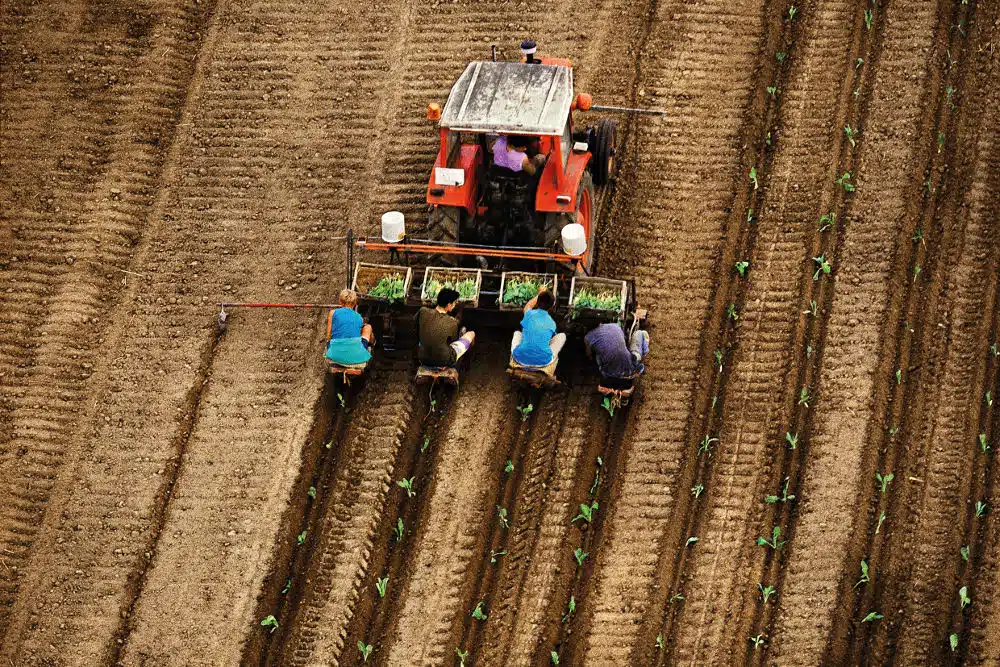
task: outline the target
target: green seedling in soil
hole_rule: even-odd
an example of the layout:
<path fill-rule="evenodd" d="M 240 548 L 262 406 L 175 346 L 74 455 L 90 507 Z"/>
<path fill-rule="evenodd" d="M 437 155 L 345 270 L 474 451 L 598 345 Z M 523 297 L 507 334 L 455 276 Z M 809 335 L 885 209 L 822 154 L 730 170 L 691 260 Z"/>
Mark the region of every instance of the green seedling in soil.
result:
<path fill-rule="evenodd" d="M 819 231 L 824 232 L 831 228 L 835 225 L 836 219 L 836 213 L 832 211 L 821 216 L 819 220 Z"/>
<path fill-rule="evenodd" d="M 281 594 L 284 595 L 288 593 L 290 591 L 292 582 L 291 577 L 287 578 L 286 583 L 282 590 L 281 589 Z"/>
<path fill-rule="evenodd" d="M 955 90 L 951 85 L 946 88 L 946 100 L 951 110 L 955 110 L 955 106 L 952 98 Z"/>
<path fill-rule="evenodd" d="M 304 544 L 306 540 L 307 535 L 307 531 L 303 530 L 297 537 L 297 544 L 300 545 Z"/>
<path fill-rule="evenodd" d="M 984 454 L 988 452 L 991 448 L 987 441 L 987 437 L 985 433 L 980 433 L 978 437 L 981 450 Z"/>
<path fill-rule="evenodd" d="M 402 519 L 398 518 L 394 533 L 397 542 L 401 542 L 404 536 L 404 524 Z"/>
<path fill-rule="evenodd" d="M 430 401 L 430 413 L 432 414 L 436 412 L 436 408 L 438 402 L 436 398 L 432 398 Z"/>
<path fill-rule="evenodd" d="M 497 559 L 508 554 L 506 551 L 501 551 L 499 552 L 491 550 L 490 556 L 490 560 L 491 564 L 497 564 Z"/>
<path fill-rule="evenodd" d="M 279 628 L 279 624 L 274 615 L 269 615 L 260 621 L 260 625 L 264 627 L 269 627 L 272 633 Z"/>
<path fill-rule="evenodd" d="M 717 404 L 718 400 L 718 395 L 714 395 L 712 398 L 711 409 L 714 410 Z"/>
<path fill-rule="evenodd" d="M 874 10 L 864 10 L 864 20 L 866 29 L 870 30 L 874 19 Z"/>
<path fill-rule="evenodd" d="M 923 184 L 924 191 L 923 196 L 926 198 L 933 190 L 932 185 L 932 181 L 929 175 Z"/>
<path fill-rule="evenodd" d="M 766 641 L 763 633 L 757 634 L 759 635 L 748 637 L 749 641 L 753 643 L 755 650 L 760 648 L 759 647 Z"/>
<path fill-rule="evenodd" d="M 584 288 L 574 294 L 572 306 L 572 310 L 587 309 L 605 311 L 618 311 L 621 306 L 621 293 L 607 291 L 601 292 Z"/>
<path fill-rule="evenodd" d="M 776 86 L 768 86 L 766 89 L 768 94 L 773 98 L 777 98 L 776 97 L 779 93 L 780 92 Z"/>
<path fill-rule="evenodd" d="M 856 588 L 870 582 L 869 566 L 866 560 L 862 559 L 860 562 L 860 577 L 858 581 L 853 588 Z"/>
<path fill-rule="evenodd" d="M 985 401 L 988 407 L 992 408 L 993 404 L 992 394 L 990 390 L 985 393 Z"/>
<path fill-rule="evenodd" d="M 378 594 L 380 598 L 384 598 L 387 590 L 387 586 L 389 578 L 387 576 L 382 578 L 378 578 L 376 582 L 376 587 Z"/>
<path fill-rule="evenodd" d="M 658 634 L 657 638 L 656 639 L 656 648 L 662 650 L 664 647 L 662 634 Z"/>
<path fill-rule="evenodd" d="M 746 216 L 746 221 L 749 225 L 753 223 L 753 208 L 751 207 L 747 209 Z M 767 138 L 768 145 L 770 145 L 770 133 L 768 133 Z"/>
<path fill-rule="evenodd" d="M 333 445 L 333 441 L 331 440 L 324 444 L 324 446 L 327 450 L 331 449 Z"/>
<path fill-rule="evenodd" d="M 691 488 L 691 492 L 695 499 L 699 498 L 704 491 L 705 487 L 701 484 L 697 484 L 697 485 Z"/>
<path fill-rule="evenodd" d="M 559 656 L 557 652 L 555 651 L 551 651 L 550 656 L 551 661 L 553 665 L 559 665 Z"/>
<path fill-rule="evenodd" d="M 505 474 L 509 474 L 514 471 L 514 465 L 512 461 L 508 459 L 505 465 L 504 470 Z"/>
<path fill-rule="evenodd" d="M 738 272 L 741 277 L 746 277 L 746 272 L 749 266 L 749 262 L 745 261 L 739 261 L 734 264 L 734 269 Z"/>
<path fill-rule="evenodd" d="M 785 439 L 788 444 L 789 449 L 793 450 L 797 448 L 799 435 L 796 431 L 795 435 L 790 432 L 786 432 L 786 436 Z"/>
<path fill-rule="evenodd" d="M 382 277 L 373 289 L 368 292 L 368 296 L 385 299 L 391 301 L 399 301 L 403 299 L 405 295 L 404 288 L 404 279 L 401 274 L 395 273 Z"/>
<path fill-rule="evenodd" d="M 718 438 L 710 438 L 707 434 L 702 440 L 696 454 L 700 457 L 701 454 L 710 450 L 710 447 L 713 442 L 719 442 Z"/>
<path fill-rule="evenodd" d="M 602 402 L 602 406 L 608 413 L 610 417 L 614 417 L 616 407 L 615 402 L 611 398 L 606 396 Z"/>
<path fill-rule="evenodd" d="M 473 619 L 480 621 L 486 621 L 488 617 L 483 611 L 483 608 L 485 603 L 481 600 L 476 606 L 471 614 Z"/>
<path fill-rule="evenodd" d="M 922 270 L 920 265 L 916 264 L 914 267 L 913 278 L 913 282 L 915 283 L 921 271 Z"/>
<path fill-rule="evenodd" d="M 856 186 L 850 183 L 852 176 L 851 172 L 844 172 L 835 182 L 842 187 L 844 191 L 849 193 L 856 191 Z"/>
<path fill-rule="evenodd" d="M 780 502 L 785 503 L 795 499 L 795 495 L 788 495 L 788 489 L 790 482 L 790 477 L 786 477 L 784 483 L 782 490 L 782 494 L 780 498 L 776 495 L 770 495 L 765 497 L 765 503 L 770 504 L 775 504 L 780 501 Z"/>
<path fill-rule="evenodd" d="M 580 513 L 571 520 L 571 523 L 575 523 L 576 520 L 583 519 L 588 523 L 592 522 L 593 515 L 598 508 L 598 503 L 596 500 L 590 505 L 580 504 Z"/>
<path fill-rule="evenodd" d="M 759 583 L 758 586 L 761 592 L 762 596 L 762 601 L 766 605 L 771 596 L 775 595 L 776 590 L 774 586 L 769 585 L 765 587 L 763 584 Z"/>
<path fill-rule="evenodd" d="M 337 393 L 337 396 L 340 406 L 342 409 L 346 407 L 346 402 L 344 397 L 341 393 Z"/>
<path fill-rule="evenodd" d="M 436 299 L 440 290 L 447 287 L 458 291 L 461 299 L 471 299 L 477 295 L 477 289 L 476 280 L 472 278 L 467 278 L 456 281 L 440 281 L 436 279 L 431 279 L 427 284 L 424 294 L 424 299 L 432 301 Z"/>
<path fill-rule="evenodd" d="M 759 187 L 759 183 L 757 171 L 756 167 L 751 167 L 749 175 L 749 180 L 753 183 L 755 192 Z"/>
<path fill-rule="evenodd" d="M 959 635 L 955 633 L 951 633 L 949 637 L 949 641 L 950 647 L 952 652 L 956 651 L 958 646 L 959 640 Z"/>
<path fill-rule="evenodd" d="M 787 53 L 782 51 L 783 52 L 777 52 L 776 55 L 776 59 L 778 63 L 783 63 L 784 61 L 787 57 Z"/>
<path fill-rule="evenodd" d="M 579 566 L 582 566 L 583 562 L 585 561 L 589 554 L 585 552 L 579 547 L 574 550 L 573 556 Z"/>
<path fill-rule="evenodd" d="M 964 29 L 964 22 L 960 21 L 956 24 L 951 26 L 953 29 L 957 29 L 960 34 L 961 34 L 963 38 L 966 37 L 966 33 Z"/>
<path fill-rule="evenodd" d="M 460 667 L 465 667 L 465 661 L 469 654 L 469 651 L 463 651 L 458 647 L 456 647 L 456 653 L 460 661 Z"/>
<path fill-rule="evenodd" d="M 500 523 L 505 529 L 509 528 L 508 513 L 507 509 L 498 505 L 497 506 L 497 515 Z"/>
<path fill-rule="evenodd" d="M 809 400 L 811 400 L 807 387 L 801 387 L 800 393 L 798 401 L 798 405 L 802 405 L 809 409 Z"/>
<path fill-rule="evenodd" d="M 900 429 L 898 426 L 893 426 L 895 427 L 890 427 L 888 432 L 890 436 L 894 436 L 898 433 Z"/>
<path fill-rule="evenodd" d="M 363 662 L 367 663 L 368 659 L 373 651 L 373 646 L 364 642 L 359 640 L 357 645 L 362 657 Z"/>
<path fill-rule="evenodd" d="M 968 596 L 968 591 L 967 586 L 962 586 L 959 591 L 960 600 L 963 611 L 967 606 L 971 604 L 971 600 Z"/>
<path fill-rule="evenodd" d="M 1000 346 L 995 342 L 993 343 L 992 343 L 990 347 L 990 351 L 995 357 L 1000 356 Z"/>
<path fill-rule="evenodd" d="M 879 534 L 881 527 L 886 519 L 886 515 L 885 511 L 882 511 L 879 518 L 874 534 Z"/>
<path fill-rule="evenodd" d="M 682 602 L 686 599 L 683 595 L 679 593 L 674 593 L 669 600 L 670 603 L 678 602 Z"/>
<path fill-rule="evenodd" d="M 897 386 L 901 384 L 902 373 L 901 369 L 897 369 L 894 374 Z"/>
<path fill-rule="evenodd" d="M 534 408 L 533 403 L 529 403 L 525 406 L 518 406 L 517 410 L 520 414 L 522 423 L 526 421 L 531 413 L 533 412 Z"/>
<path fill-rule="evenodd" d="M 690 546 L 698 542 L 699 538 L 695 536 L 692 536 L 687 539 L 685 546 Z"/>
<path fill-rule="evenodd" d="M 812 354 L 814 350 L 811 345 L 807 345 L 807 359 L 811 359 Z"/>
<path fill-rule="evenodd" d="M 859 87 L 853 91 L 853 95 L 856 100 L 859 97 L 860 91 L 861 88 Z"/>
<path fill-rule="evenodd" d="M 780 540 L 781 532 L 780 526 L 774 526 L 772 532 L 772 538 L 769 540 L 762 536 L 758 538 L 757 542 L 758 546 L 769 546 L 774 550 L 780 549 L 785 543 L 785 541 Z"/>
<path fill-rule="evenodd" d="M 871 611 L 862 619 L 862 623 L 872 622 L 876 620 L 880 620 L 885 617 L 877 611 Z"/>
<path fill-rule="evenodd" d="M 943 131 L 939 131 L 937 137 L 937 153 L 941 153 L 944 147 L 945 141 L 945 134 Z"/>
<path fill-rule="evenodd" d="M 982 518 L 988 511 L 988 505 L 983 501 L 977 501 L 975 508 L 975 518 Z"/>
<path fill-rule="evenodd" d="M 856 147 L 856 137 L 858 133 L 858 130 L 851 127 L 848 125 L 844 127 L 844 131 L 852 147 Z"/>
<path fill-rule="evenodd" d="M 924 243 L 922 228 L 917 228 L 911 238 L 915 242 Z"/>
<path fill-rule="evenodd" d="M 793 5 L 789 7 L 788 14 L 788 20 L 790 21 L 794 20 L 798 10 L 797 10 L 796 6 Z"/>
<path fill-rule="evenodd" d="M 427 437 L 426 435 L 421 446 L 420 452 L 424 454 L 429 447 L 431 440 L 429 434 Z"/>
<path fill-rule="evenodd" d="M 856 60 L 856 69 L 859 69 L 864 63 L 864 59 L 860 57 L 859 56 Z"/>
<path fill-rule="evenodd" d="M 562 618 L 562 623 L 565 624 L 576 609 L 575 596 L 571 596 L 568 606 L 567 612 Z"/>
<path fill-rule="evenodd" d="M 803 314 L 807 314 L 815 317 L 818 313 L 818 309 L 817 304 L 815 300 L 810 300 L 810 308 L 804 311 L 803 310 Z"/>
<path fill-rule="evenodd" d="M 965 546 L 960 547 L 960 555 L 964 562 L 968 562 L 970 557 L 970 547 L 967 545 L 963 545 Z"/>
<path fill-rule="evenodd" d="M 877 481 L 880 485 L 881 492 L 883 495 L 887 492 L 888 486 L 894 478 L 894 474 L 890 472 L 885 474 L 877 473 L 875 475 Z"/>
<path fill-rule="evenodd" d="M 739 318 L 735 303 L 731 302 L 727 309 L 727 317 L 734 322 L 738 320 Z"/>
<path fill-rule="evenodd" d="M 595 471 L 595 475 L 594 480 L 589 490 L 589 494 L 592 498 L 594 496 L 599 486 L 600 482 L 600 468 L 603 464 L 602 457 L 598 456 L 596 462 L 597 467 Z"/>
<path fill-rule="evenodd" d="M 821 273 L 827 275 L 831 273 L 832 266 L 831 266 L 824 253 L 819 256 L 811 258 L 817 264 L 817 269 L 814 274 L 813 278 L 814 282 L 818 280 Z"/>
<path fill-rule="evenodd" d="M 405 490 L 408 498 L 411 498 L 417 494 L 413 489 L 413 483 L 414 477 L 409 478 L 405 478 L 396 482 L 397 486 Z"/>
<path fill-rule="evenodd" d="M 772 134 L 769 130 L 769 132 L 767 132 L 765 138 L 765 142 L 768 147 L 772 146 Z M 750 222 L 750 220 L 747 221 Z"/>
<path fill-rule="evenodd" d="M 308 497 L 311 499 L 315 500 L 315 499 L 317 495 L 317 491 L 315 487 L 314 486 L 310 486 L 307 492 Z"/>

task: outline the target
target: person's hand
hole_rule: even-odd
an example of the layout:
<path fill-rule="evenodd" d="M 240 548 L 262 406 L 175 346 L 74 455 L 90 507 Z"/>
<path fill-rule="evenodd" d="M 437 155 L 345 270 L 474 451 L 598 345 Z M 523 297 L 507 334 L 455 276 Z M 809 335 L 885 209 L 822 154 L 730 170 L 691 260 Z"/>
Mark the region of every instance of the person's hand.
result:
<path fill-rule="evenodd" d="M 533 159 L 537 166 L 542 167 L 540 166 L 544 165 L 547 159 L 547 155 L 541 153 L 536 155 Z"/>
<path fill-rule="evenodd" d="M 539 286 L 539 293 L 543 292 L 544 291 L 549 291 L 549 289 L 547 285 L 545 284 L 543 284 Z"/>

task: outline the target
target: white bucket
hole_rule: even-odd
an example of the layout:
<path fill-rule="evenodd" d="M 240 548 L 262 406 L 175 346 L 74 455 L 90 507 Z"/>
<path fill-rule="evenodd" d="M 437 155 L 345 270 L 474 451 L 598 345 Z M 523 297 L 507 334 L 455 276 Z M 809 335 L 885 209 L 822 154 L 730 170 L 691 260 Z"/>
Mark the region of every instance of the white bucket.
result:
<path fill-rule="evenodd" d="M 403 212 L 395 211 L 390 211 L 383 214 L 381 218 L 382 236 L 383 240 L 388 243 L 395 243 L 401 241 L 405 235 L 405 225 Z"/>
<path fill-rule="evenodd" d="M 564 251 L 567 255 L 578 256 L 583 255 L 587 250 L 587 240 L 584 227 L 578 223 L 571 223 L 564 226 L 561 231 L 561 238 Z"/>

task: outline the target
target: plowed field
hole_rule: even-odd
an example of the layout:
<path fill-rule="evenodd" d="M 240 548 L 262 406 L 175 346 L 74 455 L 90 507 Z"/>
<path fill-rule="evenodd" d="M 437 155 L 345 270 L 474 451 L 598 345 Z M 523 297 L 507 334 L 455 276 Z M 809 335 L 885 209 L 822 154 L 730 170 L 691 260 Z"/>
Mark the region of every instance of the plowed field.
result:
<path fill-rule="evenodd" d="M 362 3 L 271 0 L 10 0 L 0 3 L 0 663 L 7 665 L 361 664 L 394 665 L 1000 665 L 1000 521 L 994 515 L 1000 441 L 1000 3 L 986 0 L 701 0 L 377 0 Z M 601 104 L 663 108 L 665 116 L 620 115 L 614 179 L 597 200 L 600 274 L 631 279 L 650 314 L 651 351 L 636 399 L 612 415 L 603 409 L 579 344 L 569 344 L 560 364 L 561 385 L 542 394 L 509 384 L 506 338 L 483 335 L 459 390 L 430 393 L 413 385 L 413 353 L 378 354 L 368 376 L 344 395 L 325 376 L 322 310 L 234 310 L 224 334 L 215 328 L 216 301 L 332 302 L 347 276 L 344 234 L 376 232 L 381 212 L 397 208 L 421 232 L 426 182 L 438 148 L 438 131 L 425 117 L 470 60 L 518 57 L 517 43 L 531 36 L 544 53 L 573 60 L 575 85 Z"/>

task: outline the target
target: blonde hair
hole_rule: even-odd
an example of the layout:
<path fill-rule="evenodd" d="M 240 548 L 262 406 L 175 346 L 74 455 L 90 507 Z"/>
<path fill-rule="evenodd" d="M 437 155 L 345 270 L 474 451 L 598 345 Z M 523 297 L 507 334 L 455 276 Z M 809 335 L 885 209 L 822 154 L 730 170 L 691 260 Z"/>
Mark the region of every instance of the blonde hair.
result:
<path fill-rule="evenodd" d="M 343 289 L 339 295 L 339 302 L 341 306 L 353 307 L 357 302 L 357 295 L 355 291 L 350 289 Z"/>

